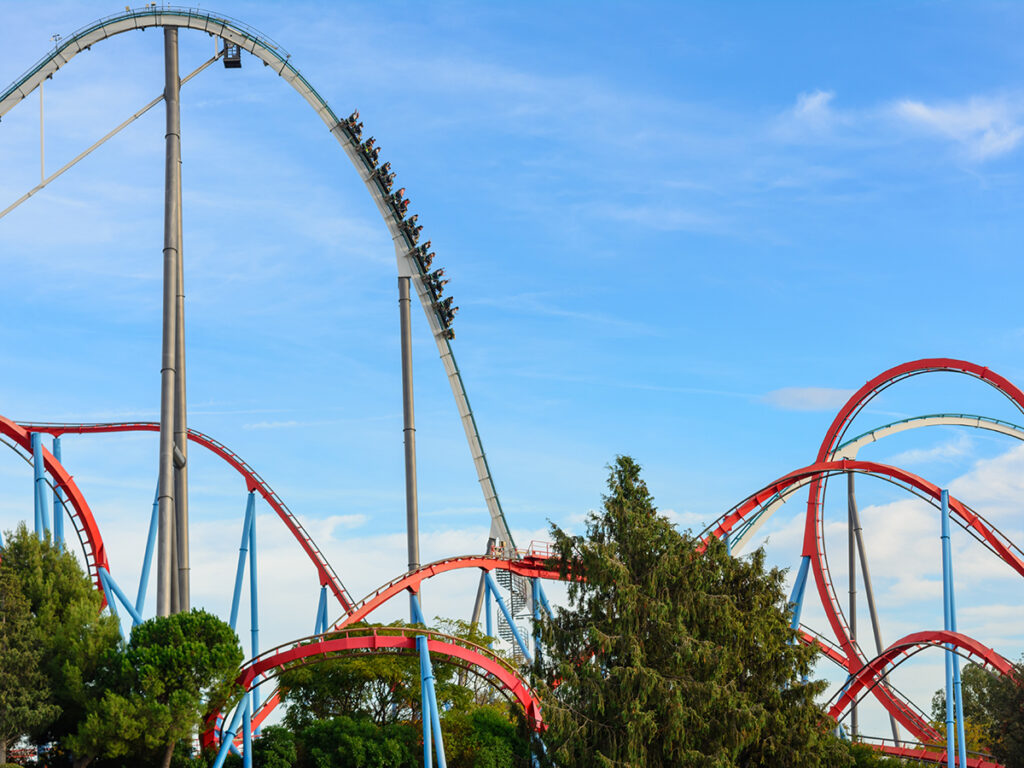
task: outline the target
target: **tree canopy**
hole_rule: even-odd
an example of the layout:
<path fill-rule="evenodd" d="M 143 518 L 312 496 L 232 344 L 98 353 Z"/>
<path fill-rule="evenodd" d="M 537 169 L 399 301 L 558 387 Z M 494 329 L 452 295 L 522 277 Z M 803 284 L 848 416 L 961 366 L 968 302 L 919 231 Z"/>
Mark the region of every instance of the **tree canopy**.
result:
<path fill-rule="evenodd" d="M 634 766 L 792 766 L 796 768 L 849 765 L 850 757 L 831 732 L 834 724 L 813 701 L 826 683 L 808 681 L 816 651 L 795 641 L 780 569 L 766 570 L 761 550 L 745 558 L 730 557 L 722 543 L 712 537 L 701 552 L 690 534 L 680 534 L 664 516 L 658 514 L 636 461 L 621 455 L 611 467 L 602 510 L 589 514 L 585 536 L 573 536 L 552 525 L 558 567 L 569 577 L 569 605 L 541 624 L 544 650 L 537 668 L 546 685 L 542 686 L 548 762 L 563 765 Z"/>

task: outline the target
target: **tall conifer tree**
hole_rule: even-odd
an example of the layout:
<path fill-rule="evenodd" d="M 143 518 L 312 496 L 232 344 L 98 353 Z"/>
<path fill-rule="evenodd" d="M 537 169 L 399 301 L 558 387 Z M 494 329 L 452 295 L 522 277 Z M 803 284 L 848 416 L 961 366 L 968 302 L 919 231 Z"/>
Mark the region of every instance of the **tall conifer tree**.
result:
<path fill-rule="evenodd" d="M 656 766 L 833 768 L 850 764 L 848 753 L 831 733 L 834 724 L 813 701 L 826 684 L 808 681 L 815 651 L 796 643 L 783 586 L 784 571 L 765 568 L 763 551 L 735 559 L 713 538 L 702 553 L 693 537 L 678 533 L 666 517 L 659 515 L 635 461 L 620 456 L 611 468 L 603 510 L 589 514 L 586 537 L 570 536 L 554 525 L 552 530 L 560 567 L 569 578 L 569 605 L 541 627 L 544 645 L 539 671 L 548 684 L 542 688 L 548 762 L 576 766 Z"/>

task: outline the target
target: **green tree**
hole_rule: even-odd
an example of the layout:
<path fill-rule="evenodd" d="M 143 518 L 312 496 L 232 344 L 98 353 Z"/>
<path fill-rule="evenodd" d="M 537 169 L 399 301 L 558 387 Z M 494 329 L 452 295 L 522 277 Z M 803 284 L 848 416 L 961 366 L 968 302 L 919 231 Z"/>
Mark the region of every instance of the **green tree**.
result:
<path fill-rule="evenodd" d="M 86 765 L 91 758 L 98 755 L 113 757 L 129 756 L 168 768 L 176 743 L 191 736 L 212 710 L 223 708 L 241 693 L 234 681 L 243 656 L 236 634 L 227 624 L 202 610 L 194 609 L 190 612 L 152 619 L 136 626 L 124 651 L 111 657 L 111 686 L 91 707 L 75 735 L 68 740 L 72 750 L 79 758 L 78 765 Z"/>
<path fill-rule="evenodd" d="M 528 735 L 524 733 L 524 723 L 514 722 L 503 708 L 492 705 L 475 707 L 469 710 L 445 713 L 442 720 L 447 763 L 450 768 L 510 768 L 529 765 L 530 749 Z"/>
<path fill-rule="evenodd" d="M 1019 681 L 1024 680 L 1022 662 L 1014 666 L 1015 675 L 1005 676 L 974 663 L 967 664 L 962 671 L 961 677 L 966 749 L 991 754 L 1010 768 L 1017 766 L 1024 768 L 1024 689 Z M 933 696 L 931 716 L 935 727 L 944 735 L 946 723 L 946 689 L 938 689 Z M 944 748 L 946 742 L 943 737 L 935 745 Z"/>
<path fill-rule="evenodd" d="M 541 625 L 544 649 L 538 671 L 547 683 L 541 690 L 549 761 L 564 765 L 631 766 L 790 766 L 800 768 L 850 765 L 849 754 L 831 733 L 834 724 L 813 701 L 826 684 L 807 681 L 816 652 L 796 641 L 783 588 L 784 571 L 765 568 L 763 551 L 744 558 L 729 557 L 723 544 L 712 537 L 702 552 L 693 536 L 681 534 L 657 511 L 636 463 L 628 457 L 618 457 L 611 469 L 602 511 L 589 514 L 586 537 L 572 536 L 552 526 L 558 566 L 569 580 L 569 606 Z"/>
<path fill-rule="evenodd" d="M 0 764 L 7 764 L 7 748 L 32 731 L 54 719 L 59 713 L 59 707 L 50 703 L 49 683 L 41 668 L 43 649 L 40 635 L 16 574 L 11 567 L 0 567 Z"/>
<path fill-rule="evenodd" d="M 293 768 L 297 759 L 296 743 L 294 735 L 288 728 L 281 726 L 268 726 L 263 728 L 260 736 L 253 741 L 253 760 L 254 768 Z"/>
<path fill-rule="evenodd" d="M 298 665 L 281 673 L 278 678 L 283 700 L 289 705 L 284 721 L 297 732 L 316 721 L 347 715 L 368 717 L 380 726 L 419 718 L 421 696 L 419 661 L 415 654 L 386 653 L 366 654 L 359 653 L 331 658 L 309 665 Z M 459 684 L 457 668 L 435 659 L 433 666 L 438 704 L 443 711 L 464 710 L 472 704 L 476 690 Z M 480 643 L 486 641 L 485 637 L 470 629 L 468 623 L 442 621 L 445 630 L 452 632 L 465 631 L 465 639 Z M 408 622 L 397 622 L 390 625 L 362 624 L 355 627 L 382 634 L 407 626 Z"/>
<path fill-rule="evenodd" d="M 0 571 L 9 571 L 15 576 L 26 598 L 37 628 L 42 656 L 42 670 L 48 682 L 52 702 L 60 712 L 39 725 L 33 735 L 38 744 L 62 743 L 85 716 L 86 707 L 99 695 L 101 667 L 120 642 L 120 633 L 116 619 L 101 611 L 103 599 L 71 553 L 55 546 L 47 539 L 43 542 L 22 523 L 14 532 L 7 532 Z"/>
<path fill-rule="evenodd" d="M 1024 768 L 1024 656 L 1021 661 L 1014 665 L 1012 676 L 1001 676 L 991 690 L 990 708 L 993 714 L 993 721 L 990 731 L 992 739 L 992 755 L 1009 768 Z"/>
<path fill-rule="evenodd" d="M 407 723 L 393 723 L 381 726 L 365 715 L 353 717 L 345 716 L 312 722 L 300 731 L 298 738 L 299 747 L 296 768 L 415 768 L 419 763 L 417 759 L 417 740 L 419 728 Z"/>

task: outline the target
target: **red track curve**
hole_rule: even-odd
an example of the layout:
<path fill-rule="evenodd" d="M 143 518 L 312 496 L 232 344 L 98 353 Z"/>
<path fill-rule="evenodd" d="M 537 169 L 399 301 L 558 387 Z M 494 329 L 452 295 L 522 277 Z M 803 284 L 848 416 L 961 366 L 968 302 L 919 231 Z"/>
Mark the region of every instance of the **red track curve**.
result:
<path fill-rule="evenodd" d="M 852 675 L 851 683 L 843 690 L 829 711 L 830 715 L 838 721 L 846 708 L 856 701 L 860 692 L 866 688 L 869 690 L 907 658 L 928 647 L 950 645 L 958 649 L 958 654 L 1006 675 L 1011 674 L 1013 668 L 1010 662 L 992 649 L 964 634 L 940 630 L 913 633 L 898 640 Z"/>
<path fill-rule="evenodd" d="M 445 657 L 460 666 L 480 675 L 520 705 L 534 730 L 543 729 L 540 703 L 528 684 L 511 664 L 484 647 L 445 634 L 417 628 L 388 628 L 379 630 L 351 629 L 335 631 L 323 636 L 311 636 L 266 652 L 247 663 L 236 680 L 248 692 L 258 678 L 262 681 L 273 678 L 287 666 L 299 663 L 314 663 L 318 660 L 362 652 L 387 651 L 410 654 L 416 653 L 416 636 L 426 636 L 429 653 Z M 203 733 L 201 738 L 204 748 L 216 745 L 216 735 L 212 729 Z M 256 728 L 270 711 L 264 706 L 257 717 L 252 717 L 252 727 Z M 210 721 L 215 722 L 219 714 L 215 713 Z"/>
<path fill-rule="evenodd" d="M 503 569 L 528 578 L 541 578 L 561 581 L 560 573 L 544 567 L 548 558 L 532 554 L 529 550 L 512 560 L 495 556 L 468 555 L 439 560 L 402 575 L 382 586 L 357 602 L 351 610 L 334 623 L 334 631 L 342 630 L 356 622 L 361 621 L 386 602 L 405 591 L 416 593 L 423 581 L 446 572 L 470 568 L 478 568 L 485 571 Z M 253 729 L 258 727 L 280 703 L 279 693 L 275 690 L 252 716 Z"/>
<path fill-rule="evenodd" d="M 560 572 L 545 568 L 546 558 L 528 554 L 518 559 L 507 559 L 493 556 L 471 555 L 443 559 L 423 566 L 416 570 L 402 575 L 381 587 L 362 599 L 348 612 L 335 623 L 335 628 L 340 629 L 363 619 L 390 599 L 404 591 L 418 592 L 421 582 L 445 572 L 470 568 L 478 568 L 484 571 L 502 569 L 529 578 L 540 578 L 554 580 L 561 580 Z"/>
<path fill-rule="evenodd" d="M 106 598 L 99 576 L 99 567 L 109 570 L 109 564 L 104 544 L 98 526 L 87 502 L 71 476 L 44 446 L 42 453 L 45 470 L 49 473 L 55 486 L 64 492 L 74 511 L 71 518 L 83 547 L 87 570 L 97 589 Z M 0 416 L 0 433 L 13 440 L 27 452 L 32 453 L 30 431 L 10 420 Z"/>
<path fill-rule="evenodd" d="M 903 469 L 873 462 L 844 460 L 836 462 L 823 462 L 791 472 L 747 498 L 721 519 L 711 535 L 721 538 L 749 514 L 794 484 L 809 477 L 816 480 L 834 473 L 859 472 L 881 477 L 909 487 L 937 501 L 942 491 L 935 485 Z M 1024 577 L 1024 563 L 984 522 L 980 517 L 957 499 L 950 497 L 950 511 L 965 527 L 979 535 L 999 556 Z M 886 687 L 881 686 L 874 690 L 888 710 L 922 741 L 934 740 L 940 735 L 911 705 Z M 860 659 L 857 655 L 851 657 L 849 649 L 843 646 L 843 652 L 847 654 L 846 668 L 852 672 L 855 665 L 851 659 Z M 865 664 L 861 659 L 858 669 Z"/>
<path fill-rule="evenodd" d="M 853 420 L 874 397 L 897 382 L 916 375 L 934 372 L 953 372 L 975 377 L 994 387 L 1024 413 L 1024 393 L 1007 379 L 982 366 L 966 361 L 948 358 L 931 358 L 909 362 L 893 367 L 870 380 L 852 395 L 833 420 L 818 451 L 815 464 L 823 463 L 839 444 Z M 812 479 L 809 492 L 802 554 L 809 557 L 816 584 L 823 607 L 838 641 L 850 660 L 848 667 L 851 672 L 864 664 L 864 656 L 852 641 L 846 619 L 835 593 L 828 570 L 824 547 L 823 518 L 822 511 L 826 479 L 820 475 Z"/>
<path fill-rule="evenodd" d="M 351 610 L 353 602 L 347 590 L 326 558 L 306 531 L 298 519 L 260 475 L 234 452 L 215 439 L 196 430 L 189 428 L 188 439 L 212 452 L 231 466 L 244 478 L 249 492 L 258 491 L 280 518 L 306 553 L 317 570 L 321 585 L 329 587 L 345 611 Z M 141 431 L 159 432 L 159 424 L 151 422 L 103 423 L 89 424 L 58 424 L 21 422 L 20 428 L 54 435 L 69 434 L 120 433 Z"/>

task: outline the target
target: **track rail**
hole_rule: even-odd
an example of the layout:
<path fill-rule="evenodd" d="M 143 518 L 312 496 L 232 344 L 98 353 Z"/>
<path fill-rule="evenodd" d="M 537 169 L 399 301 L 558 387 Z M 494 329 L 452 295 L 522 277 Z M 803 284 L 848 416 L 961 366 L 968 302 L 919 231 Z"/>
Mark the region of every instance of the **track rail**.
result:
<path fill-rule="evenodd" d="M 325 100 L 291 62 L 291 55 L 275 42 L 244 23 L 225 15 L 194 8 L 161 5 L 152 8 L 132 9 L 97 20 L 62 39 L 52 51 L 38 61 L 0 94 L 0 118 L 74 57 L 99 42 L 121 33 L 155 27 L 189 28 L 222 38 L 248 52 L 265 63 L 295 89 L 317 114 L 341 146 L 359 174 L 384 220 L 394 245 L 399 275 L 411 277 L 436 344 L 453 395 L 491 520 L 491 537 L 514 548 L 514 542 L 502 509 L 463 380 L 452 350 L 450 321 L 433 289 L 428 283 L 422 257 L 427 247 L 417 245 L 420 229 L 414 216 L 405 217 L 405 208 L 395 204 L 385 164 L 378 167 L 376 157 L 353 131 L 350 123 L 339 118 Z"/>
<path fill-rule="evenodd" d="M 351 610 L 353 602 L 347 590 L 322 552 L 296 516 L 263 478 L 246 462 L 228 447 L 208 435 L 191 428 L 187 431 L 189 440 L 211 451 L 237 471 L 245 480 L 248 491 L 258 491 L 279 517 L 303 549 L 317 570 L 321 585 L 329 587 L 345 611 Z M 142 432 L 158 432 L 160 427 L 157 422 L 67 423 L 37 423 L 21 422 L 20 426 L 27 430 L 55 435 Z"/>
<path fill-rule="evenodd" d="M 331 631 L 324 635 L 314 635 L 274 648 L 247 662 L 236 680 L 247 692 L 256 685 L 274 679 L 284 670 L 328 659 L 371 652 L 417 653 L 416 636 L 426 636 L 429 652 L 481 677 L 522 708 L 532 728 L 540 731 L 543 727 L 540 703 L 527 682 L 513 665 L 489 649 L 454 636 L 415 627 L 362 627 Z M 218 737 L 211 728 L 200 737 L 204 747 L 217 745 Z M 253 728 L 260 724 L 268 713 L 265 707 L 253 721 Z M 215 723 L 218 716 L 216 712 L 209 721 Z M 276 690 L 273 699 L 278 700 Z"/>
<path fill-rule="evenodd" d="M 42 452 L 45 471 L 50 474 L 54 486 L 64 492 L 68 501 L 71 505 L 71 520 L 82 545 L 86 568 L 96 588 L 103 596 L 105 602 L 107 597 L 99 573 L 99 568 L 110 569 L 105 547 L 98 525 L 84 496 L 72 477 L 44 446 Z M 0 416 L 0 433 L 31 455 L 31 444 L 30 431 L 15 422 Z"/>
<path fill-rule="evenodd" d="M 885 371 L 867 382 L 844 404 L 830 426 L 819 448 L 816 462 L 823 462 L 834 453 L 855 418 L 873 398 L 900 381 L 926 373 L 947 372 L 971 376 L 990 385 L 1012 402 L 1017 409 L 1024 413 L 1024 393 L 1007 379 L 985 367 L 966 361 L 949 358 L 928 358 L 902 364 Z M 823 502 L 827 481 L 827 474 L 811 479 L 806 514 L 802 555 L 810 557 L 816 586 L 824 609 L 837 639 L 851 661 L 851 668 L 860 667 L 866 660 L 852 639 L 845 613 L 837 597 L 829 574 L 824 542 Z"/>
<path fill-rule="evenodd" d="M 926 648 L 938 647 L 951 649 L 963 658 L 1005 675 L 1012 675 L 1013 665 L 1000 654 L 971 637 L 960 633 L 941 630 L 934 630 L 914 633 L 899 639 L 853 674 L 850 683 L 833 698 L 828 713 L 837 721 L 842 719 L 846 710 L 860 699 L 903 662 Z"/>

